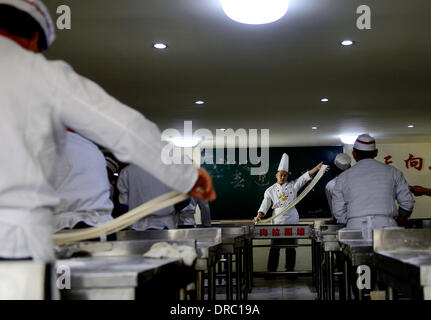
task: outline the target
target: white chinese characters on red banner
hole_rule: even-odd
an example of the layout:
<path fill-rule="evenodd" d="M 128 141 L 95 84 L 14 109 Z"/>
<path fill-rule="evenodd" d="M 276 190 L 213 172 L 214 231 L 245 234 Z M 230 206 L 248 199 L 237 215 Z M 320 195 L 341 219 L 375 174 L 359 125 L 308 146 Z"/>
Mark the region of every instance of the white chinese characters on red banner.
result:
<path fill-rule="evenodd" d="M 305 236 L 305 228 L 303 227 L 269 227 L 267 228 L 260 228 L 259 231 L 259 237 L 288 237 L 301 236 Z"/>

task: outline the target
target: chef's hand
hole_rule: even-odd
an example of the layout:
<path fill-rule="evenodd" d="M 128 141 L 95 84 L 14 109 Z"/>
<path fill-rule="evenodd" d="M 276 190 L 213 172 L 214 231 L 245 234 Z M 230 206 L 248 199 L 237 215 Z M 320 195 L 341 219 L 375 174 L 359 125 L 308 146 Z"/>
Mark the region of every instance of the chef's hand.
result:
<path fill-rule="evenodd" d="M 323 162 L 320 162 L 317 166 L 310 170 L 309 173 L 310 177 L 317 173 L 321 168 L 323 166 Z M 329 169 L 329 165 L 326 170 L 327 172 Z"/>
<path fill-rule="evenodd" d="M 207 171 L 201 168 L 199 168 L 198 174 L 198 178 L 194 186 L 188 194 L 194 197 L 210 201 L 212 201 L 216 199 L 216 194 L 212 184 L 212 180 Z"/>
<path fill-rule="evenodd" d="M 416 196 L 421 196 L 425 194 L 425 190 L 424 189 L 426 188 L 419 186 L 410 186 L 409 188 L 412 193 Z"/>
<path fill-rule="evenodd" d="M 258 223 L 260 221 L 264 214 L 263 212 L 258 212 L 256 217 L 253 219 L 254 223 Z"/>

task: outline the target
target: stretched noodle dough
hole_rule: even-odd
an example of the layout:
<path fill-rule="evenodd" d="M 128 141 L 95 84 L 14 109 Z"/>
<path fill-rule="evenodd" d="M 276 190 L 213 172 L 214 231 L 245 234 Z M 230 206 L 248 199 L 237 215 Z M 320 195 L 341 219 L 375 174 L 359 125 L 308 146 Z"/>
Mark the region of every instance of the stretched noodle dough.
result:
<path fill-rule="evenodd" d="M 276 215 L 264 220 L 262 220 L 256 223 L 257 224 L 268 224 L 273 220 L 278 217 L 290 210 L 302 200 L 314 187 L 324 174 L 328 166 L 326 165 L 322 165 L 322 166 L 312 181 L 295 200 L 290 203 L 283 211 Z M 224 220 L 219 222 L 222 224 L 241 223 L 249 223 L 254 221 L 252 220 Z"/>
<path fill-rule="evenodd" d="M 53 238 L 55 245 L 61 245 L 72 242 L 95 238 L 108 235 L 119 231 L 150 215 L 155 212 L 185 200 L 190 197 L 176 191 L 172 191 L 147 202 L 123 215 L 113 220 L 95 227 L 90 228 L 83 230 L 76 230 L 54 234 Z M 281 212 L 275 216 L 260 221 L 256 224 L 267 224 L 279 216 L 290 210 L 308 194 L 317 183 L 326 171 L 327 166 L 323 165 L 312 181 L 300 195 Z M 225 220 L 219 223 L 249 223 L 253 220 Z"/>

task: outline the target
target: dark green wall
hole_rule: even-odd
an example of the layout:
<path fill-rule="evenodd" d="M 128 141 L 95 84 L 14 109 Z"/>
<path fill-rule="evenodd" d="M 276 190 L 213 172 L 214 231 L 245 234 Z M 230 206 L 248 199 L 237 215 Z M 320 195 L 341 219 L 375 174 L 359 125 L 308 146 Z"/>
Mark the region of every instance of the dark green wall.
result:
<path fill-rule="evenodd" d="M 274 148 L 269 148 L 269 165 L 268 174 L 261 176 L 256 176 L 250 175 L 251 164 L 238 165 L 240 164 L 203 164 L 202 167 L 206 169 L 212 177 L 217 194 L 217 198 L 214 202 L 210 203 L 211 211 L 211 216 L 213 220 L 239 219 L 251 219 L 255 216 L 263 198 L 264 190 L 276 182 L 275 176 L 282 154 L 287 153 L 290 159 L 290 165 L 289 180 L 293 180 L 297 178 L 306 171 L 311 169 L 321 161 L 329 165 L 338 153 L 343 152 L 343 148 L 341 147 L 296 147 Z M 327 182 L 331 180 L 330 171 L 322 177 L 322 178 L 315 187 L 296 207 L 301 218 L 331 217 L 324 189 Z M 238 150 L 236 149 L 236 159 L 238 163 Z M 213 149 L 214 155 L 214 163 L 216 158 L 216 151 Z M 228 157 L 225 155 L 226 163 Z"/>

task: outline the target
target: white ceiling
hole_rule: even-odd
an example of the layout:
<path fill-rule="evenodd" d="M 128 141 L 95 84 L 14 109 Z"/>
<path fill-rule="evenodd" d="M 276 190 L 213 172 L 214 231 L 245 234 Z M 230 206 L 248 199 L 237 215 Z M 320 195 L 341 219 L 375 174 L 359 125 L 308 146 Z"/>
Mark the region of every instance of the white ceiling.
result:
<path fill-rule="evenodd" d="M 59 31 L 57 40 L 47 54 L 49 58 L 66 60 L 80 73 L 96 81 L 115 97 L 142 112 L 162 129 L 171 128 L 183 129 L 183 120 L 192 120 L 194 129 L 207 128 L 213 131 L 218 128 L 270 129 L 270 139 L 272 146 L 338 145 L 340 134 L 370 132 L 381 142 L 414 142 L 431 141 L 431 18 L 431 2 L 427 0 L 406 1 L 402 0 L 291 0 L 289 9 L 285 17 L 275 23 L 257 26 L 236 23 L 225 16 L 218 0 L 44 0 L 54 17 L 58 4 L 68 4 L 72 11 L 72 30 Z M 366 3 L 372 8 L 372 30 L 362 32 L 356 28 L 356 7 Z M 152 44 L 159 41 L 166 42 L 170 46 L 165 51 L 153 50 Z M 356 46 L 347 48 L 340 45 L 342 39 L 356 40 Z M 194 101 L 200 99 L 207 102 L 202 106 L 195 105 Z M 329 103 L 320 103 L 320 97 L 329 97 Z M 415 124 L 415 129 L 406 128 L 409 123 Z M 315 124 L 319 130 L 310 130 Z"/>

